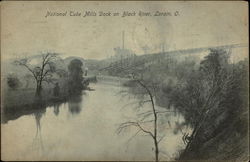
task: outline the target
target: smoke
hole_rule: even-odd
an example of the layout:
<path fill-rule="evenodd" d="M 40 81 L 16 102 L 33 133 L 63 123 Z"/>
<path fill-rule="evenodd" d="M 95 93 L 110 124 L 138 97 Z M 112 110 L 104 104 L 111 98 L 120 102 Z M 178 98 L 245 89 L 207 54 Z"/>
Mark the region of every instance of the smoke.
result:
<path fill-rule="evenodd" d="M 150 7 L 146 6 L 144 10 L 150 10 L 152 15 L 151 17 L 140 17 L 135 21 L 132 34 L 133 39 L 134 43 L 136 49 L 140 49 L 140 52 L 145 54 L 148 53 L 155 53 L 159 52 L 166 51 L 170 48 L 173 48 L 174 44 L 172 40 L 173 40 L 173 29 L 171 21 L 169 17 L 167 16 L 153 16 L 156 11 L 163 11 L 163 9 L 159 6 Z"/>

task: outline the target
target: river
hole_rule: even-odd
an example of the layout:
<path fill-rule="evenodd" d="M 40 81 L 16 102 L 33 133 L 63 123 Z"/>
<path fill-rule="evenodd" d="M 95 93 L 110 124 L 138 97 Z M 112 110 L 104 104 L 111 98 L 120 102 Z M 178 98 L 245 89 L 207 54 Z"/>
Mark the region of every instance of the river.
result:
<path fill-rule="evenodd" d="M 127 89 L 121 86 L 99 82 L 96 84 L 91 84 L 90 87 L 96 90 L 92 91 L 86 91 L 81 97 L 73 99 L 65 103 L 48 107 L 33 114 L 29 115 L 24 115 L 14 120 L 10 120 L 6 123 L 1 124 L 2 134 L 2 160 L 116 160 L 154 160 L 154 146 L 152 138 L 140 131 L 136 137 L 131 137 L 137 132 L 137 128 L 133 127 L 129 128 L 118 134 L 117 129 L 121 123 L 136 118 L 137 111 L 133 107 L 134 103 L 138 103 L 138 99 L 133 97 L 123 96 L 120 92 Z M 159 122 L 159 136 L 164 136 L 160 143 L 160 160 L 172 160 L 178 155 L 178 151 L 184 147 L 181 131 L 176 131 L 176 127 L 184 120 L 182 116 L 173 112 L 169 112 Z M 146 104 L 139 110 L 146 111 L 150 108 L 150 104 Z M 144 127 L 150 129 L 147 125 Z"/>

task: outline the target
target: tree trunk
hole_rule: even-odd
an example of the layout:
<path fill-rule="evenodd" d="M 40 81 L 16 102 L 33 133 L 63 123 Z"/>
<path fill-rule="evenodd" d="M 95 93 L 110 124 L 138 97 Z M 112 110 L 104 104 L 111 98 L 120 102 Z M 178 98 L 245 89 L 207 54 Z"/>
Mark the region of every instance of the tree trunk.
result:
<path fill-rule="evenodd" d="M 155 162 L 158 162 L 159 160 L 159 156 L 158 158 L 159 152 L 158 146 L 157 135 L 157 119 L 158 121 L 157 116 L 157 114 L 155 109 L 154 100 L 152 95 L 150 91 L 148 91 L 149 93 L 150 98 L 152 105 L 152 107 L 154 115 L 154 138 L 153 136 L 155 147 Z"/>
<path fill-rule="evenodd" d="M 155 107 L 154 100 L 153 96 L 151 92 L 146 85 L 145 85 L 140 81 L 138 79 L 138 82 L 147 92 L 150 98 L 151 104 L 152 104 L 152 108 L 154 116 L 154 135 L 152 135 L 153 139 L 154 139 L 155 151 L 155 162 L 158 162 L 159 160 L 159 151 L 157 137 L 157 122 L 158 118 L 157 117 L 157 113 Z"/>
<path fill-rule="evenodd" d="M 159 152 L 157 139 L 155 136 L 154 140 L 155 148 L 155 162 L 158 162 L 159 161 L 158 154 L 159 156 Z"/>
<path fill-rule="evenodd" d="M 41 90 L 39 86 L 38 86 L 36 90 L 36 97 L 40 97 L 41 95 Z"/>
<path fill-rule="evenodd" d="M 42 87 L 41 82 L 37 82 L 36 93 L 36 97 L 41 97 L 41 93 Z"/>

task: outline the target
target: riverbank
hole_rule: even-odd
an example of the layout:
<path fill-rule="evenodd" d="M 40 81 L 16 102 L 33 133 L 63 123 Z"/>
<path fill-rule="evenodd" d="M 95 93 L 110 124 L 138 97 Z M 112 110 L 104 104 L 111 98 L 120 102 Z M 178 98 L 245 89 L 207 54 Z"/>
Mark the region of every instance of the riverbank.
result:
<path fill-rule="evenodd" d="M 42 91 L 41 96 L 38 100 L 35 96 L 35 94 L 36 90 L 33 88 L 25 89 L 9 90 L 5 89 L 5 91 L 2 96 L 1 111 L 2 116 L 1 114 L 2 120 L 0 121 L 4 123 L 9 120 L 13 120 L 23 115 L 26 115 L 31 114 L 38 110 L 44 109 L 45 107 L 63 103 L 67 101 L 70 97 L 66 89 L 65 88 L 61 88 L 60 93 L 60 95 L 56 97 L 53 94 L 53 89 L 49 88 L 50 87 L 45 87 Z M 115 85 L 114 84 L 120 85 L 123 81 L 127 79 L 122 78 L 106 76 L 101 76 L 95 77 L 89 77 L 88 80 L 89 83 L 96 83 L 97 81 L 102 83 Z M 87 87 L 86 90 L 89 91 L 93 91 L 92 87 Z"/>
<path fill-rule="evenodd" d="M 220 159 L 231 161 L 248 161 L 249 150 L 248 145 L 249 141 L 248 132 L 248 115 L 247 110 L 237 115 L 228 117 L 225 121 L 220 124 L 222 125 L 211 133 L 213 133 L 211 137 L 207 137 L 208 127 L 202 127 L 202 130 L 207 130 L 198 132 L 196 137 L 190 145 L 186 152 L 181 154 L 179 160 L 190 160 L 194 159 L 199 160 L 222 160 Z M 211 125 L 212 123 L 206 123 L 206 126 L 209 124 Z"/>
<path fill-rule="evenodd" d="M 39 109 L 42 109 L 48 106 L 60 103 L 66 102 L 69 97 L 66 93 L 62 93 L 59 97 L 54 97 L 50 89 L 44 89 L 42 92 L 41 98 L 37 99 L 36 100 L 35 93 L 35 89 L 20 89 L 18 90 L 6 91 L 2 97 L 2 107 L 1 111 L 2 117 L 2 121 L 0 122 L 8 122 L 6 121 L 15 119 L 24 114 L 28 114 Z"/>
<path fill-rule="evenodd" d="M 45 108 L 45 107 L 66 102 L 70 97 L 67 87 L 62 87 L 66 85 L 62 83 L 61 85 L 60 92 L 58 96 L 54 96 L 53 91 L 53 87 L 49 85 L 44 86 L 41 93 L 41 97 L 37 98 L 38 97 L 35 97 L 36 92 L 36 88 L 25 88 L 15 89 L 5 88 L 2 90 L 1 105 L 1 115 L 2 119 L 1 122 L 7 122 L 8 120 L 12 120 L 17 118 L 25 114 L 31 114 L 35 111 Z M 98 79 L 94 76 L 88 76 L 90 77 L 85 77 L 86 83 L 87 84 L 83 86 L 87 88 L 85 90 L 93 91 L 95 89 L 93 89 L 87 85 L 90 83 L 96 83 Z"/>
<path fill-rule="evenodd" d="M 249 94 L 247 90 L 248 88 L 248 72 L 247 74 L 248 61 L 245 60 L 236 64 L 222 64 L 217 65 L 220 70 L 219 75 L 215 70 L 213 73 L 207 72 L 212 68 L 204 67 L 205 63 L 212 66 L 215 61 L 210 58 L 215 55 L 217 60 L 222 62 L 223 58 L 217 57 L 221 55 L 212 53 L 197 66 L 191 64 L 183 63 L 178 65 L 173 71 L 177 73 L 170 73 L 164 76 L 164 72 L 159 72 L 158 76 L 154 77 L 151 69 L 145 72 L 143 76 L 148 76 L 146 83 L 154 83 L 156 77 L 157 78 L 156 82 L 158 89 L 154 89 L 155 101 L 156 105 L 164 107 L 175 107 L 184 117 L 186 122 L 182 124 L 192 127 L 195 133 L 183 134 L 183 140 L 186 144 L 186 148 L 184 150 L 180 150 L 180 156 L 178 155 L 177 159 L 185 161 L 194 159 L 203 161 L 206 160 L 213 160 L 248 161 L 248 156 L 249 152 L 248 145 L 249 142 L 248 137 L 248 110 L 249 105 L 248 102 Z M 206 76 L 215 76 L 219 77 L 213 80 L 213 84 L 208 86 L 211 80 Z M 124 84 L 134 90 L 133 82 L 129 82 Z M 176 76 L 177 82 L 173 79 L 170 79 L 171 75 Z M 206 68 L 208 71 L 202 71 L 201 68 Z M 192 67 L 188 70 L 186 70 L 188 66 Z"/>

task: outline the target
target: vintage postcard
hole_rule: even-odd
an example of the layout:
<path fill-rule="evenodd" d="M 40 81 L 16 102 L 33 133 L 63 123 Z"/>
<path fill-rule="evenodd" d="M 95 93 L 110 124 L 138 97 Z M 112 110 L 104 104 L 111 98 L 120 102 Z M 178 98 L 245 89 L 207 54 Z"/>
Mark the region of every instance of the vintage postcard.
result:
<path fill-rule="evenodd" d="M 218 2 L 164 1 L 54 1 L 2 1 L 1 6 L 1 160 L 8 161 L 168 161 L 184 161 L 188 160 L 207 161 L 249 161 L 248 125 L 249 115 L 249 70 L 248 3 L 243 1 Z"/>

